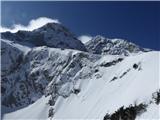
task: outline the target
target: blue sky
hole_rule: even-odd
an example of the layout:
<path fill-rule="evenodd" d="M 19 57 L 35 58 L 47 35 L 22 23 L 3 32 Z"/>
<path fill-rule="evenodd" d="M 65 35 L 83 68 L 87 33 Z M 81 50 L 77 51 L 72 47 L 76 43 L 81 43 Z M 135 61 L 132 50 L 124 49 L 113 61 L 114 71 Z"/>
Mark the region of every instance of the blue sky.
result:
<path fill-rule="evenodd" d="M 109 38 L 119 38 L 126 39 L 139 45 L 143 47 L 151 48 L 153 49 L 160 50 L 160 2 L 119 2 L 113 1 L 111 2 L 107 1 L 95 2 L 97 1 L 91 2 L 87 2 L 83 1 L 75 2 L 72 1 L 68 2 L 53 2 L 2 2 L 1 6 L 2 6 L 1 20 L 3 27 L 10 27 L 15 24 L 19 24 L 26 25 L 28 24 L 30 20 L 35 19 L 39 17 L 47 17 L 57 19 L 65 26 L 78 36 L 83 35 L 89 35 L 93 36 L 98 35 L 102 35 Z"/>

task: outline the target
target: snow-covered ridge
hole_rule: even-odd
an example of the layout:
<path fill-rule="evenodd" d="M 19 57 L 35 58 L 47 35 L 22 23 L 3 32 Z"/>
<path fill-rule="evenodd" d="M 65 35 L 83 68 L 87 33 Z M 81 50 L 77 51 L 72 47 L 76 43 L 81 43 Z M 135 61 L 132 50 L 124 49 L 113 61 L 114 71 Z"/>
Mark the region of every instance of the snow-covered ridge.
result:
<path fill-rule="evenodd" d="M 55 23 L 47 23 L 47 24 L 39 28 L 32 31 L 19 31 L 15 33 L 7 32 L 1 33 L 2 39 L 5 39 L 17 42 L 20 44 L 30 46 L 34 46 L 32 47 L 39 46 L 46 46 L 54 48 L 59 48 L 66 49 L 64 48 L 70 49 L 74 49 L 83 51 L 87 51 L 91 53 L 98 54 L 117 55 L 121 55 L 128 56 L 132 54 L 136 54 L 138 53 L 152 51 L 149 49 L 143 48 L 135 44 L 122 39 L 112 39 L 106 38 L 102 36 L 98 35 L 94 37 L 86 43 L 84 44 L 79 40 L 78 40 L 74 34 L 69 31 L 69 29 L 68 29 L 61 24 Z"/>
<path fill-rule="evenodd" d="M 142 52 L 147 52 L 151 50 L 147 49 L 146 49 L 139 46 L 135 44 L 122 39 L 111 39 L 103 37 L 103 36 L 98 35 L 94 37 L 91 40 L 86 43 L 85 44 L 86 47 L 89 52 L 96 54 L 100 54 L 117 55 L 121 55 L 130 56 L 128 55 L 133 54 L 137 53 L 135 54 Z"/>
<path fill-rule="evenodd" d="M 76 38 L 74 34 L 73 34 L 66 28 L 62 25 L 57 23 L 47 23 L 47 24 L 39 28 L 32 31 L 19 31 L 15 33 L 7 32 L 1 33 L 2 40 L 3 39 L 5 39 L 17 42 L 21 43 L 19 44 L 26 42 L 31 44 L 35 46 L 45 46 L 43 45 L 50 47 L 66 49 L 64 48 L 73 49 L 84 51 L 86 51 L 85 46 Z"/>

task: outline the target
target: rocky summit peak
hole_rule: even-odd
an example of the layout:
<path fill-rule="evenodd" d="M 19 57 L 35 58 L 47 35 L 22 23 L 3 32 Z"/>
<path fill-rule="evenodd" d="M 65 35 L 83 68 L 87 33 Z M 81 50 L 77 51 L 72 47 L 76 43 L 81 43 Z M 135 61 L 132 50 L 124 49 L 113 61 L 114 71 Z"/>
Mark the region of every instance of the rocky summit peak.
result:
<path fill-rule="evenodd" d="M 144 52 L 148 51 L 148 49 L 142 48 L 139 46 L 135 44 L 122 39 L 111 39 L 103 37 L 103 36 L 98 35 L 94 37 L 89 41 L 85 44 L 85 45 L 88 51 L 95 54 L 102 54 L 119 55 L 123 55 L 127 56 L 133 53 Z"/>
<path fill-rule="evenodd" d="M 47 24 L 39 28 L 32 31 L 19 31 L 15 33 L 5 32 L 0 35 L 2 35 L 2 39 L 5 39 L 18 42 L 29 43 L 33 45 L 34 46 L 46 46 L 50 47 L 59 48 L 66 49 L 64 48 L 70 49 L 74 49 L 84 51 L 86 51 L 85 46 L 76 38 L 74 34 L 70 32 L 67 28 L 60 24 L 56 23 L 47 23 Z"/>

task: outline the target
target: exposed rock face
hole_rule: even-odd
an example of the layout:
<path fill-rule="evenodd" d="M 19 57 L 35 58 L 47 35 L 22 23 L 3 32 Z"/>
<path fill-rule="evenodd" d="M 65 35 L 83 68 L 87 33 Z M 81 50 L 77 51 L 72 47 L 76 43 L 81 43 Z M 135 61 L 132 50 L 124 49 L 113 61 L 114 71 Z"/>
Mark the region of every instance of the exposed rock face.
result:
<path fill-rule="evenodd" d="M 2 72 L 1 75 L 4 76 L 5 76 L 10 73 L 14 71 L 16 70 L 14 69 L 17 69 L 21 62 L 23 56 L 23 52 L 17 48 L 6 43 L 2 41 L 1 42 L 1 57 L 2 55 L 1 63 L 2 61 L 1 68 L 2 69 L 1 72 Z"/>
<path fill-rule="evenodd" d="M 7 39 L 9 40 L 16 41 L 22 44 L 27 43 L 29 43 L 33 45 L 34 46 L 45 46 L 43 45 L 50 47 L 66 49 L 64 48 L 73 49 L 84 51 L 86 51 L 86 49 L 84 45 L 76 38 L 74 34 L 73 34 L 66 28 L 60 24 L 54 23 L 49 23 L 37 29 L 32 31 L 19 31 L 15 33 L 5 32 L 1 34 L 3 39 Z"/>
<path fill-rule="evenodd" d="M 97 36 L 93 38 L 85 44 L 86 47 L 89 52 L 96 54 L 101 54 L 118 55 L 123 55 L 127 56 L 131 54 L 131 53 L 135 53 L 148 51 L 150 50 L 142 48 L 135 44 L 121 39 L 110 39 L 97 35 L 99 36 Z"/>
<path fill-rule="evenodd" d="M 33 48 L 26 53 L 6 42 L 2 42 L 2 105 L 11 108 L 16 108 L 20 107 L 25 106 L 34 102 L 40 97 L 45 94 L 47 96 L 52 95 L 51 100 L 55 99 L 59 96 L 68 97 L 71 93 L 76 92 L 77 94 L 77 89 L 73 89 L 76 83 L 82 76 L 79 72 L 83 69 L 89 68 L 93 62 L 95 62 L 99 57 L 96 55 L 89 54 L 84 52 L 69 50 L 64 50 L 52 48 L 44 47 L 37 47 Z"/>
<path fill-rule="evenodd" d="M 142 103 L 138 105 L 131 105 L 128 107 L 124 108 L 124 106 L 121 107 L 116 111 L 112 114 L 111 115 L 107 114 L 105 116 L 103 120 L 134 120 L 137 118 L 135 117 L 141 114 L 146 111 L 147 105 Z"/>

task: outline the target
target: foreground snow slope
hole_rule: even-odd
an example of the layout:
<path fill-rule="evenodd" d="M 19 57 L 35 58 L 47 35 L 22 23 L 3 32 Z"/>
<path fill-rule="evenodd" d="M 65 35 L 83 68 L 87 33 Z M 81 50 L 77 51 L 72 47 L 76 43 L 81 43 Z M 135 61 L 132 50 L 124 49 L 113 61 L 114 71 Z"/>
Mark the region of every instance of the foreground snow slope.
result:
<path fill-rule="evenodd" d="M 45 98 L 44 96 L 42 97 L 34 103 L 23 109 L 18 110 L 15 112 L 10 113 L 5 116 L 4 119 L 15 119 L 13 120 L 22 119 L 20 120 L 24 119 L 22 120 L 27 119 L 36 119 L 34 118 L 39 119 L 45 119 L 49 116 L 46 115 L 48 115 L 47 111 L 48 113 L 49 105 L 48 106 L 47 101 L 49 97 L 47 97 Z"/>
<path fill-rule="evenodd" d="M 112 113 L 122 106 L 128 106 L 135 103 L 149 103 L 152 97 L 152 93 L 153 93 L 159 89 L 159 66 L 160 52 L 149 52 L 133 56 L 128 57 L 116 56 L 112 56 L 110 55 L 104 56 L 95 63 L 94 63 L 93 67 L 96 68 L 96 72 L 90 75 L 90 77 L 79 79 L 79 82 L 77 82 L 77 87 L 81 91 L 77 94 L 70 94 L 70 96 L 66 98 L 59 96 L 54 107 L 55 111 L 54 118 L 59 119 L 103 119 L 106 113 Z M 47 116 L 48 105 L 46 104 L 48 100 L 44 96 L 37 101 L 33 104 L 23 109 L 10 113 L 4 115 L 3 119 L 30 119 L 28 118 L 35 119 L 48 119 Z M 149 104 L 147 108 L 147 112 L 145 112 L 141 115 L 136 118 L 138 119 L 159 119 L 159 111 L 158 113 L 159 106 L 155 104 Z M 111 62 L 120 58 L 124 59 L 114 64 L 105 64 Z M 88 69 L 82 69 L 83 73 L 87 72 Z M 137 67 L 133 67 L 136 63 Z"/>
<path fill-rule="evenodd" d="M 96 119 L 103 118 L 104 116 L 107 112 L 111 113 L 123 105 L 126 106 L 135 102 L 144 102 L 148 100 L 151 96 L 152 93 L 158 89 L 159 82 L 158 71 L 159 53 L 153 52 L 149 52 L 151 53 L 146 53 L 141 55 L 129 57 L 124 60 L 121 64 L 117 64 L 117 65 L 110 68 L 101 68 L 99 69 L 100 73 L 102 76 L 101 78 L 97 79 L 93 77 L 89 80 L 88 85 L 84 84 L 82 85 L 87 87 L 86 88 L 82 90 L 78 96 L 74 95 L 72 95 L 68 98 L 63 100 L 62 104 L 60 108 L 55 108 L 57 109 L 57 113 L 55 114 L 55 118 L 75 118 Z M 141 70 L 139 71 L 132 68 L 132 67 L 134 63 L 140 63 Z M 131 70 L 125 75 L 121 78 L 119 78 L 124 72 L 128 70 L 129 69 Z M 114 81 L 110 82 L 110 81 L 115 75 L 118 79 Z M 106 59 L 107 61 L 107 56 Z"/>

